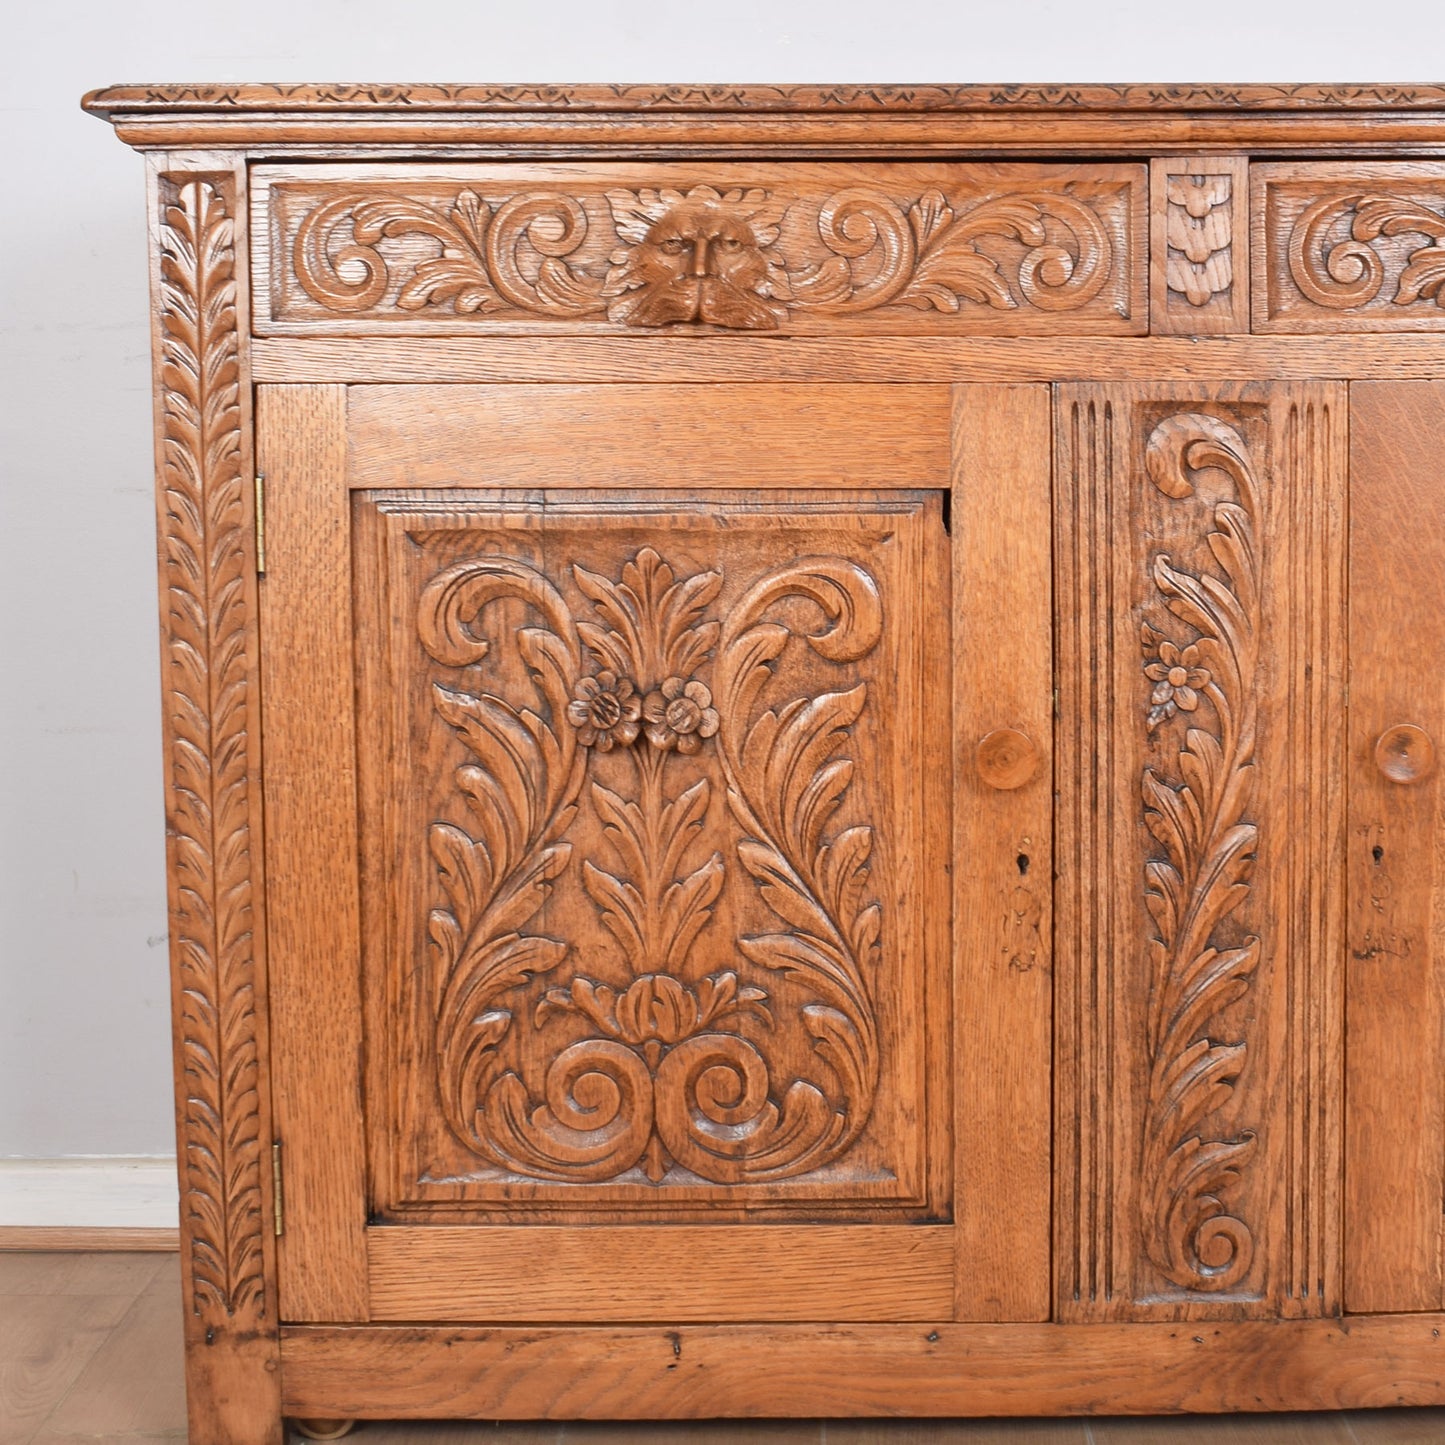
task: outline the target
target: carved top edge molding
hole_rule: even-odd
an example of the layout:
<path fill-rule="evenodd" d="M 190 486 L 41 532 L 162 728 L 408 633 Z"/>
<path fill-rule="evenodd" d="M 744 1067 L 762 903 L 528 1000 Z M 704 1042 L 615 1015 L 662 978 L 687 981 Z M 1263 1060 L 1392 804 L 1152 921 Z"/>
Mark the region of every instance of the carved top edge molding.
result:
<path fill-rule="evenodd" d="M 356 111 L 405 115 L 420 111 L 639 112 L 731 113 L 736 112 L 875 113 L 1087 111 L 1296 111 L 1445 110 L 1445 84 L 1058 85 L 837 85 L 541 85 L 253 83 L 249 84 L 160 84 L 112 86 L 88 93 L 81 104 L 95 115 L 208 111 L 273 113 Z"/>

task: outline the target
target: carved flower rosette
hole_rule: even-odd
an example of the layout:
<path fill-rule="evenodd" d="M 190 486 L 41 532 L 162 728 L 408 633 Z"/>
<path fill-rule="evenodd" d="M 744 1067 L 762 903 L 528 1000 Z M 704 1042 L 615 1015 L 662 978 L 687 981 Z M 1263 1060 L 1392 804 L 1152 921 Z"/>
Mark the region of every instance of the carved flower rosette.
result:
<path fill-rule="evenodd" d="M 420 642 L 439 668 L 431 683 L 433 726 L 450 735 L 454 769 L 448 816 L 428 827 L 435 904 L 429 914 L 433 1081 L 448 1132 L 475 1159 L 476 1177 L 553 1184 L 617 1184 L 658 1189 L 782 1181 L 821 1171 L 848 1151 L 867 1127 L 879 1087 L 881 1055 L 875 996 L 884 918 L 869 883 L 875 829 L 864 821 L 850 743 L 871 691 L 850 666 L 878 647 L 883 617 L 874 578 L 843 557 L 808 557 L 745 582 L 724 608 L 720 570 L 677 571 L 657 550 L 644 546 L 604 571 L 573 562 L 559 578 L 517 558 L 483 555 L 441 568 L 422 589 L 417 619 Z"/>
<path fill-rule="evenodd" d="M 732 331 L 836 331 L 845 319 L 875 329 L 1023 332 L 1080 329 L 1129 330 L 1131 256 L 1141 185 L 1128 176 L 1093 180 L 1021 166 L 1016 174 L 961 183 L 940 167 L 887 178 L 831 167 L 809 186 L 720 166 L 712 174 L 636 176 L 615 183 L 572 172 L 520 189 L 480 175 L 447 183 L 422 174 L 387 185 L 272 183 L 271 321 L 282 324 L 361 316 L 419 328 L 523 323 L 634 331 L 690 326 Z"/>

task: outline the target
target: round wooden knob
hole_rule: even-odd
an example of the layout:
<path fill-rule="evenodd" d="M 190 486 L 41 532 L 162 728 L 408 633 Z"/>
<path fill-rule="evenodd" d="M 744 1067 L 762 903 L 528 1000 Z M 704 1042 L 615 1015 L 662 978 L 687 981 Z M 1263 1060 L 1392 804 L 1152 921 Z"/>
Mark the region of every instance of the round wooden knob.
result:
<path fill-rule="evenodd" d="M 977 745 L 976 760 L 979 773 L 984 782 L 995 789 L 1010 790 L 1020 788 L 1036 774 L 1040 761 L 1040 754 L 1032 740 L 1023 732 L 1010 728 L 991 730 Z"/>
<path fill-rule="evenodd" d="M 1432 739 L 1424 729 L 1411 724 L 1399 724 L 1384 731 L 1375 742 L 1374 756 L 1377 767 L 1385 777 L 1395 783 L 1408 784 L 1423 780 L 1433 772 L 1435 764 L 1435 748 Z"/>

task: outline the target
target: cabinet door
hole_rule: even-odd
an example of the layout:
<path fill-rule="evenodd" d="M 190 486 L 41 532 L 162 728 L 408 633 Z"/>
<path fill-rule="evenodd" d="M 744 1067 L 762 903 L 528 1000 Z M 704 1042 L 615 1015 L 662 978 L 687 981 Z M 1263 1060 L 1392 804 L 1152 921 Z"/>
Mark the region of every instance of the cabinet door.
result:
<path fill-rule="evenodd" d="M 1023 1168 L 995 1147 L 959 1150 L 954 1113 L 979 1106 L 956 1082 L 995 1066 L 984 1041 L 1014 1034 L 1034 1056 L 1031 1097 L 1047 1102 L 1047 997 L 1036 985 L 969 997 L 959 978 L 991 965 L 956 930 L 953 870 L 956 741 L 949 532 L 955 482 L 981 522 L 989 435 L 944 387 L 456 387 L 262 388 L 257 417 L 269 506 L 263 599 L 267 833 L 275 1066 L 288 1230 L 280 1242 L 282 1311 L 287 1319 L 528 1320 L 928 1320 L 981 1311 L 1037 1317 L 1047 1306 L 1047 1107 L 1022 1128 Z M 1047 707 L 1046 591 L 1017 654 L 1033 657 L 1033 706 Z M 1024 510 L 1047 508 L 1046 423 L 1035 430 Z M 1032 906 L 1033 954 L 1013 939 L 1019 968 L 1046 976 L 1046 910 Z M 970 1263 L 980 1237 L 1017 1262 L 1009 1289 Z M 995 444 L 1005 473 L 1028 471 L 1017 433 Z M 1043 807 L 1047 779 L 1019 771 L 1022 810 Z M 1025 569 L 1047 570 L 1047 529 L 1026 541 Z M 1018 877 L 1022 850 L 1002 834 L 992 849 Z M 1013 402 L 1044 421 L 1044 397 L 1031 391 Z M 990 915 L 974 942 L 1011 926 Z"/>
<path fill-rule="evenodd" d="M 1445 1300 L 1442 1272 L 1442 1201 L 1445 1197 L 1445 1011 L 1445 802 L 1435 753 L 1445 735 L 1445 691 L 1440 674 L 1445 645 L 1445 511 L 1442 507 L 1441 457 L 1445 450 L 1445 382 L 1355 383 L 1351 388 L 1351 673 L 1349 755 L 1349 934 L 1347 1007 L 1346 1308 L 1353 1311 L 1439 1310 Z"/>

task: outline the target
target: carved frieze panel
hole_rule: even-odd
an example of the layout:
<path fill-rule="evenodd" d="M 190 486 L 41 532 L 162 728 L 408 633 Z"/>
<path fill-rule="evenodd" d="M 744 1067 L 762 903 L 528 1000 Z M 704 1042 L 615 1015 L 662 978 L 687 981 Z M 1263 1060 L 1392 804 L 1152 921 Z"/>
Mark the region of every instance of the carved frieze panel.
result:
<path fill-rule="evenodd" d="M 1074 540 L 1057 555 L 1060 607 L 1059 878 L 1059 1113 L 1063 1187 L 1058 1224 L 1060 1311 L 1074 1319 L 1325 1313 L 1337 1298 L 1339 1261 L 1333 1184 L 1338 1163 L 1340 814 L 1331 779 L 1339 765 L 1342 647 L 1342 387 L 1257 384 L 1206 389 L 1131 385 L 1061 387 L 1058 418 L 1059 534 Z"/>
<path fill-rule="evenodd" d="M 1438 163 L 1325 163 L 1262 164 L 1254 167 L 1252 184 L 1255 232 L 1254 330 L 1265 332 L 1424 331 L 1445 330 L 1445 167 Z"/>
<path fill-rule="evenodd" d="M 661 521 L 657 503 L 441 504 L 428 498 L 382 498 L 369 518 L 388 618 L 375 618 L 363 690 L 388 677 L 385 736 L 370 741 L 406 787 L 383 808 L 369 842 L 382 884 L 373 925 L 386 942 L 367 967 L 405 1025 L 393 1046 L 394 1204 L 614 1208 L 633 1215 L 719 1204 L 916 1207 L 923 1201 L 932 1101 L 926 998 L 941 985 L 935 928 L 947 861 L 925 835 L 924 793 L 947 742 L 927 598 L 939 579 L 937 502 L 906 493 L 836 502 L 676 501 L 677 522 Z"/>
<path fill-rule="evenodd" d="M 930 165 L 741 165 L 722 163 L 681 166 L 392 166 L 359 175 L 355 167 L 258 168 L 254 179 L 258 332 L 544 330 L 647 332 L 679 328 L 729 332 L 959 334 L 1134 334 L 1144 330 L 1145 174 L 1142 166 Z"/>
<path fill-rule="evenodd" d="M 1249 329 L 1248 286 L 1248 161 L 1243 157 L 1192 157 L 1151 162 L 1151 330 L 1164 334 L 1245 334 Z"/>

